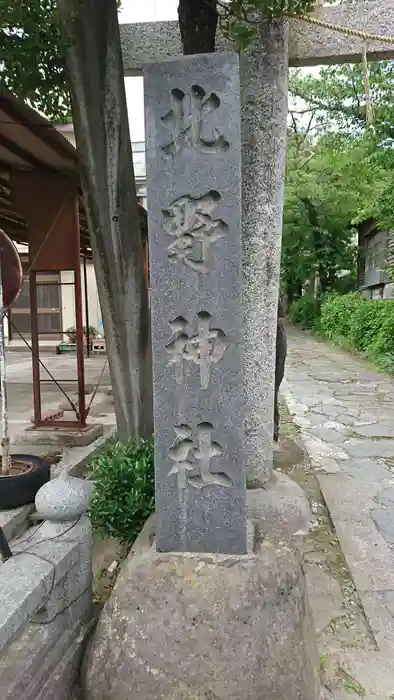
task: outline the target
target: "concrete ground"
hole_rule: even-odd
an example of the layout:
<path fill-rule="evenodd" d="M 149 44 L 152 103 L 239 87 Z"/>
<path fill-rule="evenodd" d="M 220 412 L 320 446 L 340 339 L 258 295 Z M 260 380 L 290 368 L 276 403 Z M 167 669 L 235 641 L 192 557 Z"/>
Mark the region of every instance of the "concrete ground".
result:
<path fill-rule="evenodd" d="M 304 486 L 311 500 L 316 519 L 312 532 L 306 539 L 304 555 L 312 605 L 319 634 L 322 668 L 337 698 L 361 696 L 371 700 L 394 700 L 394 380 L 375 371 L 361 360 L 290 327 L 287 332 L 289 348 L 285 381 L 282 392 L 289 414 L 284 414 L 283 438 L 277 457 L 277 466 L 281 464 L 281 452 L 286 451 L 286 441 L 299 449 L 299 456 L 291 461 L 290 474 Z M 283 470 L 290 460 L 283 458 Z"/>
<path fill-rule="evenodd" d="M 15 442 L 18 435 L 31 425 L 31 420 L 33 413 L 33 391 L 31 357 L 26 353 L 12 351 L 7 353 L 7 395 L 9 411 L 9 427 L 11 440 Z M 43 355 L 42 362 L 72 400 L 76 398 L 77 388 L 77 368 L 75 355 L 71 356 Z M 60 404 L 64 404 L 66 400 L 62 392 L 51 379 L 47 371 L 41 366 L 41 388 L 43 413 L 57 409 Z M 106 362 L 106 358 L 101 356 L 85 358 L 85 385 L 96 386 Z M 108 365 L 107 363 L 100 384 L 100 390 L 108 390 L 110 383 Z M 101 392 L 96 395 L 92 408 L 100 401 Z"/>

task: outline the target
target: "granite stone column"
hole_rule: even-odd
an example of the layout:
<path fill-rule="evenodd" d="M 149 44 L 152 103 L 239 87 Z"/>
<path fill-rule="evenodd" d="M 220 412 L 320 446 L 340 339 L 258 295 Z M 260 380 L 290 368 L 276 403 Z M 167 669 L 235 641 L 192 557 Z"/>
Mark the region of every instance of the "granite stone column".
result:
<path fill-rule="evenodd" d="M 248 474 L 263 483 L 269 480 L 272 470 L 275 355 L 284 191 L 287 124 L 288 36 L 288 24 L 283 20 L 270 25 L 262 24 L 255 46 L 242 60 L 243 150 L 243 266 L 244 288 L 243 292 L 245 356 L 246 464 Z"/>
<path fill-rule="evenodd" d="M 147 159 L 148 214 L 150 235 L 151 291 L 155 436 L 155 476 L 157 525 L 156 550 L 237 554 L 244 554 L 247 546 L 244 440 L 241 213 L 241 124 L 239 63 L 236 54 L 209 54 L 200 56 L 189 56 L 147 65 L 144 70 Z"/>

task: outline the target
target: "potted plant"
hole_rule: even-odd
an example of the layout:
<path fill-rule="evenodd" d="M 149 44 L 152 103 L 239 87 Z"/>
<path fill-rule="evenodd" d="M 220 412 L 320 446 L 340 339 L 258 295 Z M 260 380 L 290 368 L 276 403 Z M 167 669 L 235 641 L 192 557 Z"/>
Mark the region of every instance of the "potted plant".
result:
<path fill-rule="evenodd" d="M 22 268 L 19 255 L 14 245 L 4 232 L 0 230 L 0 417 L 1 439 L 0 462 L 0 510 L 6 510 L 33 503 L 37 492 L 50 478 L 50 465 L 38 456 L 21 454 L 11 456 L 8 428 L 8 418 L 5 347 L 4 338 L 4 317 L 9 307 L 19 294 L 22 283 Z"/>
<path fill-rule="evenodd" d="M 75 327 L 71 327 L 65 330 L 65 335 L 67 336 L 69 344 L 75 344 L 77 339 L 76 329 Z"/>
<path fill-rule="evenodd" d="M 87 326 L 89 327 L 84 326 L 83 329 L 84 343 L 87 344 L 87 338 L 89 338 L 89 346 L 91 346 L 92 341 L 97 337 L 98 333 L 96 329 L 92 326 Z M 65 333 L 68 338 L 68 342 L 71 344 L 76 344 L 77 338 L 77 332 L 75 326 L 66 329 Z"/>

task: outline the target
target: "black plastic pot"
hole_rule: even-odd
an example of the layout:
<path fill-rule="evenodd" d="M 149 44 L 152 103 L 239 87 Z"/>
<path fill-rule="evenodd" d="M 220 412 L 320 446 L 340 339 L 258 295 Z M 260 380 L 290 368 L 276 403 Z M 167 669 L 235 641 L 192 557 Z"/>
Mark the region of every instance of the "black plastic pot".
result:
<path fill-rule="evenodd" d="M 50 480 L 50 466 L 48 462 L 40 457 L 32 455 L 18 454 L 13 454 L 12 460 L 23 462 L 28 462 L 33 467 L 29 471 L 16 475 L 0 477 L 0 510 L 6 510 L 30 504 L 34 502 L 36 494 L 41 487 Z"/>

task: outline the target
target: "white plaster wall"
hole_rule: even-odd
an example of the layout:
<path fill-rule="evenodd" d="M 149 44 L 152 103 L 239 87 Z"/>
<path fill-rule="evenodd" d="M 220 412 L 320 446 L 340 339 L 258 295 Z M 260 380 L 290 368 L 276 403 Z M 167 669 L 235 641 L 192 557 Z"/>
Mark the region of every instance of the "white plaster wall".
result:
<path fill-rule="evenodd" d="M 9 328 L 8 319 L 6 316 L 4 319 L 4 337 L 6 342 L 8 342 L 9 334 Z M 27 254 L 28 250 L 28 247 L 24 245 L 16 243 L 15 246 L 19 254 Z"/>
<path fill-rule="evenodd" d="M 74 273 L 71 271 L 64 271 L 60 273 L 62 286 L 61 290 L 62 300 L 62 324 L 64 330 L 75 325 L 75 289 L 74 284 L 66 284 L 74 281 Z M 101 316 L 96 281 L 93 264 L 87 261 L 88 310 L 89 318 L 89 325 L 93 326 L 99 331 Z M 85 308 L 84 280 L 83 265 L 81 265 L 82 295 L 83 324 L 86 325 Z"/>
<path fill-rule="evenodd" d="M 60 125 L 57 128 L 60 133 L 75 147 L 76 147 L 75 137 L 72 125 Z"/>

